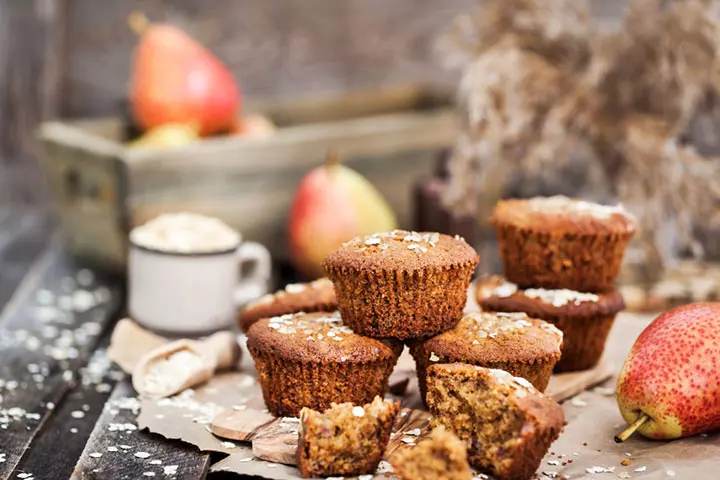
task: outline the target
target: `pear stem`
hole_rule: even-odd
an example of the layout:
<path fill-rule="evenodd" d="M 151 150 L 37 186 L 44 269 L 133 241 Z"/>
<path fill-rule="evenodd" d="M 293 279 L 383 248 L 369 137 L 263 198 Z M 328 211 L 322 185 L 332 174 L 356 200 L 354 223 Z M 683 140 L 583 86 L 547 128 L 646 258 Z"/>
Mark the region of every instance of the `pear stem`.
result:
<path fill-rule="evenodd" d="M 618 435 L 614 437 L 615 443 L 622 443 L 635 433 L 646 421 L 650 419 L 650 418 L 647 414 L 643 413 L 626 429 Z"/>
<path fill-rule="evenodd" d="M 130 28 L 138 35 L 142 35 L 149 27 L 151 22 L 149 20 L 142 12 L 135 11 L 130 14 L 128 18 L 128 23 Z"/>
<path fill-rule="evenodd" d="M 329 167 L 338 165 L 341 163 L 340 158 L 340 156 L 338 152 L 334 150 L 332 150 L 328 152 L 326 159 L 325 165 Z"/>

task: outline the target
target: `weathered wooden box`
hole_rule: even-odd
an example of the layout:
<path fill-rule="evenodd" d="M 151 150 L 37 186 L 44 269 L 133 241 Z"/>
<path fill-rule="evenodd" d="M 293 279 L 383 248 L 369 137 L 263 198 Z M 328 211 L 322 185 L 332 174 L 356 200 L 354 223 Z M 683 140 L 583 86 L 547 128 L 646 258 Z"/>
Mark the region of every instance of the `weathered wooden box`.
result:
<path fill-rule="evenodd" d="M 76 257 L 113 271 L 121 271 L 125 266 L 128 230 L 163 212 L 191 211 L 219 217 L 240 231 L 246 239 L 264 243 L 279 260 L 286 256 L 286 228 L 288 210 L 298 182 L 307 171 L 322 163 L 329 148 L 339 151 L 347 165 L 365 175 L 384 195 L 396 212 L 401 226 L 413 227 L 411 186 L 419 176 L 429 173 L 439 150 L 452 145 L 457 131 L 449 93 L 415 86 L 404 86 L 386 90 L 258 104 L 246 110 L 267 115 L 279 126 L 277 133 L 269 138 L 220 137 L 203 140 L 182 149 L 127 149 L 122 143 L 128 139 L 129 127 L 119 118 L 51 122 L 40 125 L 39 136 L 43 147 L 41 163 L 53 192 L 69 250 Z"/>

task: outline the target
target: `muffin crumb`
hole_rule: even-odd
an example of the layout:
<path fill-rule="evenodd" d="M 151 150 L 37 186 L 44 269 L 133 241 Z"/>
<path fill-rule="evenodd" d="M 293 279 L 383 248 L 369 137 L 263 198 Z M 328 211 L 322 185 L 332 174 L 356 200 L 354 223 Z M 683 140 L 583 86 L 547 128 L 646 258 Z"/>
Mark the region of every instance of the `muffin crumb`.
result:
<path fill-rule="evenodd" d="M 456 363 L 452 364 L 437 364 L 429 367 L 427 380 L 428 384 L 427 402 L 432 415 L 431 426 L 444 426 L 465 442 L 468 449 L 469 463 L 478 470 L 492 474 L 499 480 L 518 480 L 530 478 L 535 472 L 551 444 L 559 435 L 564 423 L 562 408 L 553 400 L 543 395 L 523 379 L 514 377 L 506 371 Z"/>
<path fill-rule="evenodd" d="M 441 425 L 433 429 L 430 434 L 413 448 L 407 448 L 400 450 L 394 454 L 391 460 L 396 474 L 403 480 L 470 480 L 472 475 L 467 458 L 466 444 Z"/>
<path fill-rule="evenodd" d="M 386 448 L 395 419 L 400 407 L 398 402 L 386 402 L 377 396 L 371 403 L 364 406 L 355 406 L 350 403 L 334 404 L 323 413 L 304 407 L 300 414 L 300 427 L 297 452 L 299 469 L 304 477 L 325 476 L 366 475 L 375 472 Z M 363 415 L 357 415 L 360 410 Z"/>

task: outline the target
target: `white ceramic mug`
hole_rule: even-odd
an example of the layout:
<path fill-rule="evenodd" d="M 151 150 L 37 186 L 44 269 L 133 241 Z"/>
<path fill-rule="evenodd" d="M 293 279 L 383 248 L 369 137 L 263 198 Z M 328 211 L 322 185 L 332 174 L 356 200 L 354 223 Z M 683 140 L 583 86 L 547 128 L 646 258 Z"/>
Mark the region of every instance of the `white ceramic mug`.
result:
<path fill-rule="evenodd" d="M 232 327 L 237 314 L 237 307 L 268 292 L 271 269 L 271 258 L 267 249 L 259 243 L 241 241 L 231 249 L 215 252 L 189 253 L 158 250 L 137 244 L 130 241 L 128 275 L 129 315 L 140 324 L 155 331 L 170 334 L 201 334 Z M 245 271 L 248 264 L 253 266 Z"/>

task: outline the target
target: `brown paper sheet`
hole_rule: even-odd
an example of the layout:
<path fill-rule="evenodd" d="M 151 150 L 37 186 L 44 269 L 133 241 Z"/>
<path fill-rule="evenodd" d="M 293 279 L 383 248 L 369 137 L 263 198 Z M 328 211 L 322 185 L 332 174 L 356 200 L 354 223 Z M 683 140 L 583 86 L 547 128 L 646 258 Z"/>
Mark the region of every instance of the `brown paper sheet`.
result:
<path fill-rule="evenodd" d="M 652 442 L 636 436 L 623 444 L 615 444 L 612 437 L 626 426 L 618 411 L 613 392 L 615 376 L 598 387 L 590 389 L 563 403 L 568 424 L 560 438 L 554 444 L 538 470 L 538 478 L 600 479 L 623 478 L 657 480 L 684 479 L 699 480 L 720 478 L 720 435 L 713 434 L 670 442 Z M 142 411 L 138 419 L 139 426 L 169 438 L 179 439 L 195 445 L 203 450 L 227 453 L 227 457 L 212 466 L 212 471 L 225 471 L 268 478 L 295 480 L 301 478 L 294 467 L 277 463 L 271 463 L 254 458 L 250 445 L 238 442 L 227 443 L 208 431 L 212 408 L 198 406 L 191 401 L 174 398 L 157 403 L 149 400 L 142 401 Z M 241 371 L 221 374 L 194 391 L 192 398 L 201 404 L 214 403 L 217 410 L 247 404 L 247 408 L 264 409 L 259 387 L 256 382 L 250 356 L 244 354 Z M 617 372 L 634 340 L 653 317 L 621 314 L 611 334 L 606 354 L 606 370 L 600 378 L 607 377 L 607 371 Z M 402 403 L 407 407 L 418 407 L 419 399 L 411 359 L 404 355 L 393 377 L 393 382 L 412 376 Z M 548 393 L 563 389 L 565 383 L 554 376 Z M 626 467 L 620 463 L 626 460 L 630 463 Z M 374 478 L 387 478 L 386 474 Z"/>

